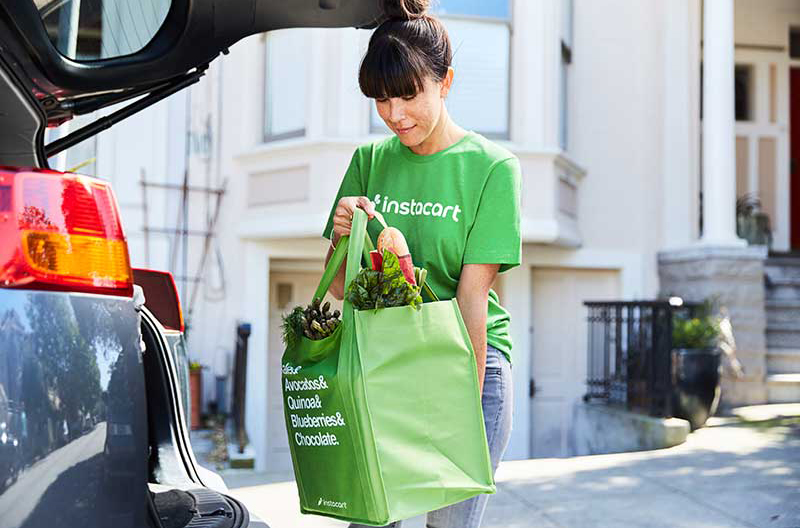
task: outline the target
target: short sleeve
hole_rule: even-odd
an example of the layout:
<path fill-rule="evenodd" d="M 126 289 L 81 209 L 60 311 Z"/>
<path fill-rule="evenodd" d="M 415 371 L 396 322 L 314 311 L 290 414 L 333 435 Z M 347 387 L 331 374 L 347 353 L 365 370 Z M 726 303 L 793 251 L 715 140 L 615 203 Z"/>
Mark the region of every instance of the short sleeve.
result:
<path fill-rule="evenodd" d="M 521 260 L 520 208 L 521 192 L 521 171 L 518 158 L 508 158 L 493 165 L 481 195 L 475 219 L 467 238 L 463 260 L 463 264 L 500 264 L 499 272 L 504 272 L 520 264 Z"/>
<path fill-rule="evenodd" d="M 330 239 L 333 227 L 333 218 L 336 207 L 340 199 L 345 196 L 363 196 L 366 191 L 362 181 L 361 164 L 359 160 L 359 150 L 357 149 L 354 153 L 341 183 L 335 199 L 333 202 L 325 228 L 322 234 L 324 238 Z"/>

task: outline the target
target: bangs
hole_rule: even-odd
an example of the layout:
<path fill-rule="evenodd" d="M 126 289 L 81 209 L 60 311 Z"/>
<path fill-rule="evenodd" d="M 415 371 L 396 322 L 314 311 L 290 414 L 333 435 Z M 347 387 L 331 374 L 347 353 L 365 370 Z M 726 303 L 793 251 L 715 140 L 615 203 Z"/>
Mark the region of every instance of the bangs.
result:
<path fill-rule="evenodd" d="M 381 99 L 397 97 L 413 97 L 423 89 L 423 79 L 431 73 L 423 55 L 394 38 L 383 38 L 378 42 L 371 43 L 368 51 L 361 64 L 359 74 L 359 84 L 362 92 L 367 98 Z"/>

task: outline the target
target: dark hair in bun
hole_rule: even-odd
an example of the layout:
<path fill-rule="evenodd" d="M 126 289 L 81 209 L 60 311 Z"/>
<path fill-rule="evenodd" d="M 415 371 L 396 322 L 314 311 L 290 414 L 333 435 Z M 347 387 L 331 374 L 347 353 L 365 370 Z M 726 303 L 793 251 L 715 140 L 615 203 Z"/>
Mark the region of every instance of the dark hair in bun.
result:
<path fill-rule="evenodd" d="M 384 11 L 389 18 L 395 18 L 408 20 L 421 17 L 426 13 L 430 6 L 430 0 L 383 0 L 383 7 Z"/>
<path fill-rule="evenodd" d="M 424 79 L 429 76 L 440 82 L 444 78 L 452 61 L 452 48 L 446 29 L 439 19 L 427 13 L 431 0 L 383 0 L 383 7 L 387 18 L 375 31 L 370 40 L 368 49 L 362 61 L 359 73 L 359 85 L 365 96 L 372 98 L 409 97 L 417 94 L 422 88 Z"/>

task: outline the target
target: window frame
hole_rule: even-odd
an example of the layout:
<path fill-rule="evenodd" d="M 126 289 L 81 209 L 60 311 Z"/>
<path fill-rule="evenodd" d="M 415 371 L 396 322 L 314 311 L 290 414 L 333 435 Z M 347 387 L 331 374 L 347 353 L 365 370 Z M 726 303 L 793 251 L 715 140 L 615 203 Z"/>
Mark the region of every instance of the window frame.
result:
<path fill-rule="evenodd" d="M 573 64 L 574 46 L 574 0 L 563 0 L 562 5 L 562 21 L 559 39 L 560 45 L 559 66 L 558 70 L 559 80 L 559 108 L 558 143 L 561 150 L 567 153 L 569 146 L 569 76 L 569 67 Z"/>
<path fill-rule="evenodd" d="M 272 133 L 272 114 L 271 110 L 273 101 L 273 92 L 269 88 L 270 79 L 269 43 L 270 33 L 265 33 L 263 39 L 262 54 L 263 74 L 262 78 L 263 82 L 262 115 L 262 125 L 261 129 L 262 143 L 269 143 L 284 140 L 305 137 L 307 133 L 308 125 L 308 114 L 304 110 L 303 122 L 303 126 L 300 128 L 276 134 Z M 297 30 L 301 31 L 305 28 L 290 28 L 285 31 Z M 307 109 L 307 101 L 303 101 L 303 107 Z M 306 63 L 306 74 L 308 74 L 308 64 Z"/>

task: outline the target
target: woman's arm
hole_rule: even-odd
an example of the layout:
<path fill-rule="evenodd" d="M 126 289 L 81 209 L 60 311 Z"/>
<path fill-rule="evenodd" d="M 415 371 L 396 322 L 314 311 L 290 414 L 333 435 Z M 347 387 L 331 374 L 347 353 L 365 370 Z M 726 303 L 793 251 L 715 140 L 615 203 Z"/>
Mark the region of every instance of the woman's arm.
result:
<path fill-rule="evenodd" d="M 369 199 L 363 196 L 347 196 L 340 199 L 334 212 L 333 221 L 333 231 L 331 237 L 332 244 L 336 245 L 342 236 L 349 235 L 352 223 L 352 219 L 355 208 L 362 208 L 371 220 L 375 213 L 374 205 Z M 346 266 L 344 261 L 340 267 L 328 291 L 338 300 L 342 300 L 344 296 L 344 287 Z M 325 262 L 326 267 L 333 253 L 333 248 L 329 246 Z"/>
<path fill-rule="evenodd" d="M 456 298 L 470 338 L 476 357 L 478 372 L 480 393 L 482 393 L 485 371 L 487 347 L 486 330 L 488 303 L 488 293 L 497 275 L 499 268 L 499 264 L 464 264 L 462 268 L 456 294 Z"/>

